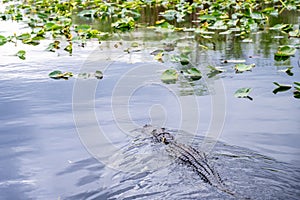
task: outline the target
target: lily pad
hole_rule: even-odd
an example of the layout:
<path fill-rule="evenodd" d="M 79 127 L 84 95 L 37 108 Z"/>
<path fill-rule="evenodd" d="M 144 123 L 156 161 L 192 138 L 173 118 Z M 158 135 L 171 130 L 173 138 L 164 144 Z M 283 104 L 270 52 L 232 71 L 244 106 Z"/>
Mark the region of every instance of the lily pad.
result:
<path fill-rule="evenodd" d="M 300 82 L 294 82 L 295 86 L 294 84 L 295 91 L 293 93 L 295 98 L 296 98 L 300 99 Z"/>
<path fill-rule="evenodd" d="M 90 73 L 82 72 L 84 73 L 79 73 L 77 77 L 79 78 L 86 79 L 90 78 L 91 76 L 91 74 Z"/>
<path fill-rule="evenodd" d="M 24 60 L 26 59 L 25 55 L 26 53 L 27 52 L 23 50 L 19 50 L 16 55 L 17 56 L 21 59 Z"/>
<path fill-rule="evenodd" d="M 251 71 L 254 66 L 255 68 L 255 64 L 245 65 L 247 64 L 236 64 L 234 68 L 236 73 L 241 73 L 247 71 Z"/>
<path fill-rule="evenodd" d="M 162 60 L 164 53 L 162 52 L 159 53 L 154 56 L 154 59 L 160 62 L 163 62 L 163 58 Z"/>
<path fill-rule="evenodd" d="M 291 89 L 292 86 L 290 85 L 284 84 L 280 84 L 276 82 L 272 82 L 278 87 L 272 91 L 274 92 L 272 93 L 277 94 L 279 92 L 283 92 L 288 90 Z"/>
<path fill-rule="evenodd" d="M 176 82 L 178 78 L 178 72 L 174 69 L 168 69 L 166 70 L 162 73 L 161 78 L 162 82 L 167 83 L 176 83 Z"/>
<path fill-rule="evenodd" d="M 283 72 L 290 76 L 293 76 L 293 72 L 290 70 L 294 67 L 288 67 L 288 68 L 281 70 L 278 71 Z"/>
<path fill-rule="evenodd" d="M 293 25 L 291 24 L 276 24 L 276 25 L 270 28 L 270 30 L 280 30 L 285 32 L 288 33 L 288 32 L 293 30 Z"/>
<path fill-rule="evenodd" d="M 187 69 L 185 73 L 184 74 L 184 75 L 193 80 L 197 80 L 201 79 L 202 75 L 200 71 L 196 68 L 192 67 L 194 68 Z"/>
<path fill-rule="evenodd" d="M 22 34 L 17 36 L 16 38 L 20 40 L 23 40 L 31 38 L 31 34 L 29 33 L 24 33 Z"/>
<path fill-rule="evenodd" d="M 282 46 L 278 48 L 277 53 L 276 51 L 274 59 L 277 61 L 282 61 L 286 60 L 291 56 L 293 56 L 296 52 L 296 48 L 291 46 L 285 45 L 287 46 Z"/>
<path fill-rule="evenodd" d="M 183 65 L 188 65 L 190 63 L 188 55 L 184 54 L 181 54 L 180 57 L 180 63 Z"/>
<path fill-rule="evenodd" d="M 102 79 L 103 77 L 103 73 L 101 71 L 97 70 L 94 74 L 94 76 L 98 79 Z"/>
<path fill-rule="evenodd" d="M 299 29 L 295 29 L 297 30 L 291 31 L 289 33 L 289 37 L 300 37 L 300 33 Z"/>
<path fill-rule="evenodd" d="M 250 97 L 249 94 L 251 92 L 252 88 L 241 88 L 237 90 L 234 94 L 235 97 L 240 98 L 247 98 L 251 100 L 252 100 L 254 99 Z"/>
<path fill-rule="evenodd" d="M 6 37 L 5 37 L 1 35 L 0 36 L 0 46 L 4 45 L 7 41 Z"/>
<path fill-rule="evenodd" d="M 220 67 L 208 66 L 207 68 L 211 69 L 209 70 L 211 71 L 207 74 L 208 78 L 211 78 L 215 76 L 220 73 L 224 72 L 225 70 Z"/>
<path fill-rule="evenodd" d="M 50 73 L 49 74 L 48 76 L 53 79 L 67 79 L 73 76 L 73 73 L 71 72 L 64 72 L 64 73 L 58 70 L 56 70 Z"/>
<path fill-rule="evenodd" d="M 112 25 L 113 28 L 117 30 L 123 31 L 127 31 L 133 29 L 135 25 L 135 22 L 133 18 L 131 17 L 126 17 L 121 19 L 120 19 L 114 23 Z"/>
<path fill-rule="evenodd" d="M 55 41 L 52 43 L 50 43 L 46 50 L 53 52 L 55 52 L 55 49 L 59 49 L 60 47 L 59 48 L 60 41 Z"/>
<path fill-rule="evenodd" d="M 86 17 L 93 18 L 95 14 L 97 11 L 98 10 L 89 9 L 91 10 L 84 10 L 79 13 L 78 12 L 78 16 L 82 17 Z"/>

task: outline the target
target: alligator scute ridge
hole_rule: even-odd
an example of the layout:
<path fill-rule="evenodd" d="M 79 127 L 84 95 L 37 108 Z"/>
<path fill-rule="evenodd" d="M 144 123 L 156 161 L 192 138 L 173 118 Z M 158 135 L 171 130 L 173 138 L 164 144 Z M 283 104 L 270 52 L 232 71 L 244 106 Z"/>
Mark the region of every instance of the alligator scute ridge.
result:
<path fill-rule="evenodd" d="M 167 132 L 165 128 L 156 128 L 151 125 L 145 125 L 142 130 L 143 134 L 144 133 L 150 134 L 153 138 L 155 142 L 164 143 L 162 144 L 167 145 L 166 151 L 168 152 L 170 156 L 193 168 L 194 171 L 199 175 L 202 180 L 210 185 L 215 187 L 222 191 L 239 199 L 245 199 L 249 200 L 250 198 L 241 197 L 234 192 L 226 188 L 226 187 L 218 172 L 210 165 L 208 160 L 206 154 L 197 150 L 191 146 L 185 144 L 179 143 L 176 141 L 171 133 Z"/>

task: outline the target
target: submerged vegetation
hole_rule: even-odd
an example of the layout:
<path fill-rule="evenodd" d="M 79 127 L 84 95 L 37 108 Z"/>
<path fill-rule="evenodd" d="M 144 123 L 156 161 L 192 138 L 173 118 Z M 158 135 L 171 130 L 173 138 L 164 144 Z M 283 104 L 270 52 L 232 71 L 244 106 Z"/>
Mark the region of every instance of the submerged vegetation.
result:
<path fill-rule="evenodd" d="M 30 45 L 39 45 L 41 41 L 46 39 L 51 41 L 46 50 L 52 52 L 62 49 L 72 55 L 74 42 L 83 48 L 89 40 L 104 41 L 122 33 L 142 28 L 162 33 L 169 32 L 186 32 L 203 50 L 215 48 L 207 44 L 216 36 L 231 35 L 242 42 L 252 42 L 251 34 L 261 31 L 278 31 L 290 38 L 300 38 L 299 26 L 291 24 L 270 24 L 270 18 L 278 16 L 285 11 L 294 11 L 300 9 L 300 0 L 270 0 L 262 1 L 247 0 L 243 1 L 221 0 L 210 1 L 202 0 L 187 1 L 181 0 L 133 0 L 129 1 L 115 0 L 106 1 L 96 0 L 71 0 L 67 1 L 59 0 L 40 0 L 36 1 L 28 0 L 3 0 L 5 8 L 0 14 L 0 20 L 11 20 L 24 23 L 32 30 L 18 35 L 13 33 L 8 36 L 0 35 L 0 46 L 10 42 L 17 45 L 18 41 Z M 177 64 L 162 73 L 161 80 L 166 83 L 175 83 L 179 79 L 183 78 L 189 81 L 197 81 L 204 76 L 198 67 L 194 65 L 191 59 L 192 49 L 187 46 L 176 51 L 171 54 L 167 54 L 175 49 L 175 44 L 166 44 L 164 48 L 151 53 L 158 62 L 169 62 Z M 274 55 L 275 62 L 283 62 L 296 54 L 299 44 L 292 45 L 282 44 Z M 233 66 L 236 73 L 242 73 L 246 71 L 251 71 L 255 64 L 246 64 L 242 61 Z M 225 71 L 219 67 L 208 65 L 206 77 L 211 78 Z M 74 75 L 69 72 L 53 71 L 49 76 L 56 79 L 62 78 L 67 79 Z M 252 88 L 241 88 L 234 96 L 239 97 L 246 97 L 250 99 L 248 95 Z M 95 26 L 91 23 L 84 24 L 76 22 L 76 18 L 88 19 L 101 24 L 101 26 Z M 91 77 L 102 78 L 102 72 L 98 71 L 94 74 L 80 75 L 86 78 Z M 25 51 L 21 50 L 15 55 L 24 60 L 28 56 Z M 274 93 L 287 90 L 284 85 L 276 84 L 279 88 L 275 89 Z M 294 96 L 299 98 L 299 85 L 295 85 Z M 290 76 L 294 75 L 289 67 L 286 72 Z M 150 10 L 150 18 L 145 17 Z"/>

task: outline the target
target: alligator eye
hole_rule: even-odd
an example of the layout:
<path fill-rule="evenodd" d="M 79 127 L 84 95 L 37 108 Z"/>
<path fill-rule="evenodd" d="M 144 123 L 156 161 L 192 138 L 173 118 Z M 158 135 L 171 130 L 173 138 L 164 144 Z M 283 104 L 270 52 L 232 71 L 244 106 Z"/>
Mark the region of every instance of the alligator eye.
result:
<path fill-rule="evenodd" d="M 169 144 L 169 143 L 165 137 L 162 137 L 162 143 L 167 144 L 165 145 Z"/>

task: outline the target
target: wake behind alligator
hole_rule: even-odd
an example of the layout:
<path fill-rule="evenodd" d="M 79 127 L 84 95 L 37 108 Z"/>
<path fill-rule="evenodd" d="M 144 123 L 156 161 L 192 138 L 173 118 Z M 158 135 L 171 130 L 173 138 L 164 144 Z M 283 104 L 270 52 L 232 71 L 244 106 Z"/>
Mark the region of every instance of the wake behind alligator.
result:
<path fill-rule="evenodd" d="M 207 157 L 204 152 L 200 152 L 195 149 L 191 146 L 180 143 L 175 140 L 171 133 L 167 132 L 165 128 L 155 128 L 150 125 L 145 125 L 142 130 L 142 132 L 147 134 L 153 136 L 155 142 L 161 143 L 167 146 L 166 150 L 169 154 L 172 157 L 191 167 L 200 177 L 202 180 L 212 186 L 217 188 L 222 191 L 239 199 L 248 199 L 250 198 L 241 197 L 236 193 L 226 188 L 226 186 L 218 173 L 209 163 Z"/>

